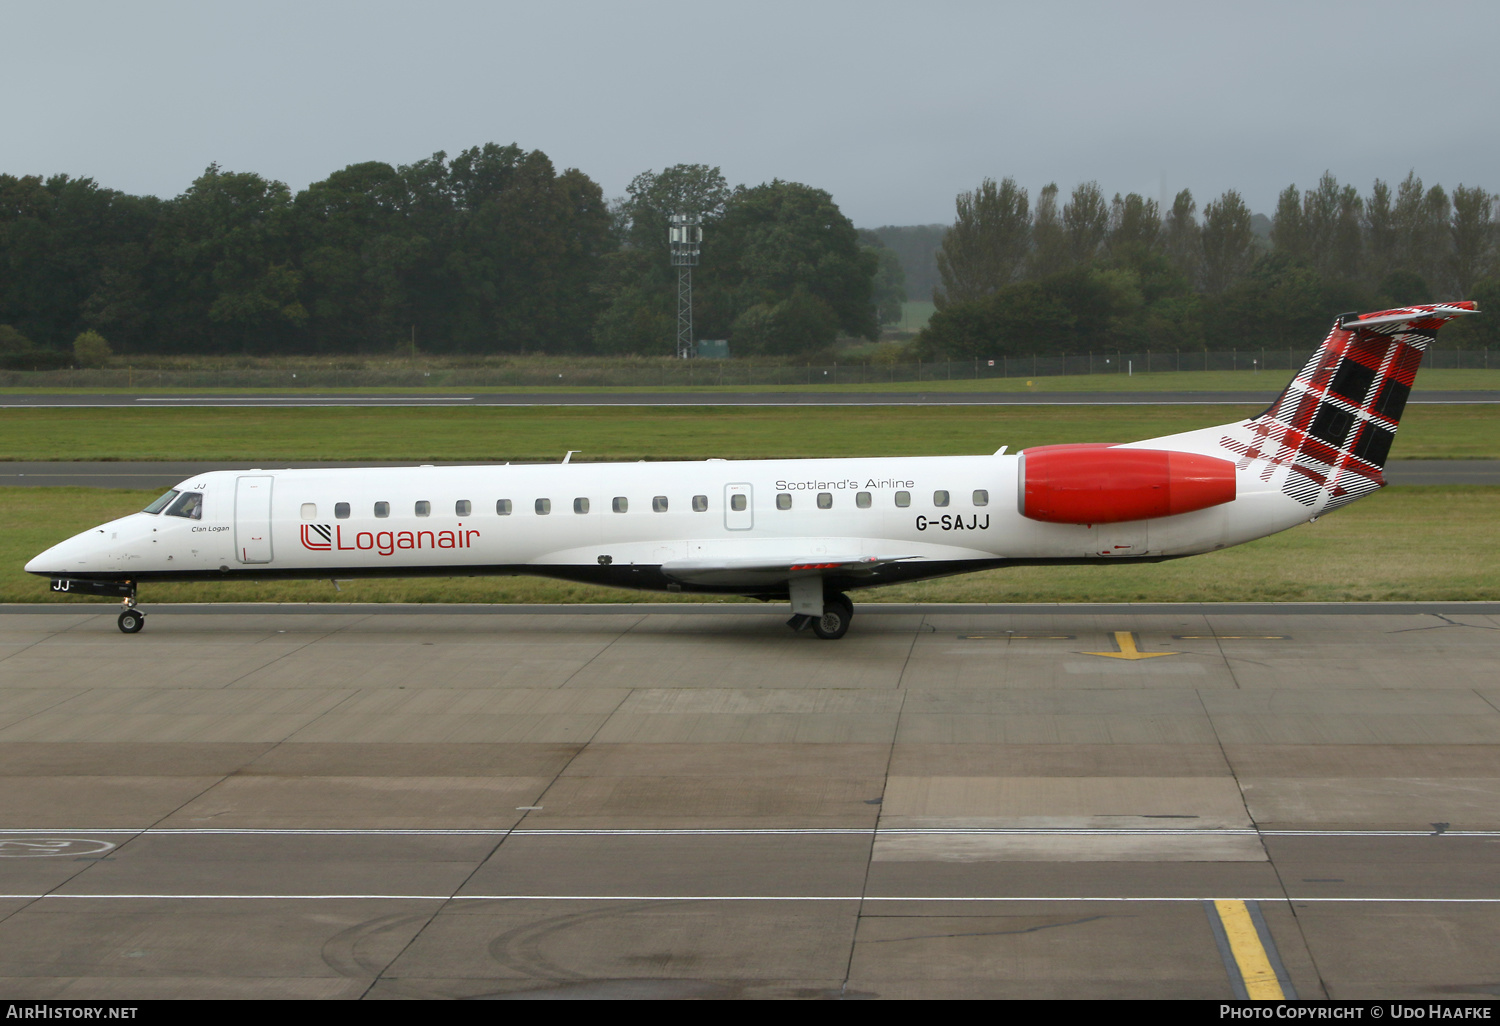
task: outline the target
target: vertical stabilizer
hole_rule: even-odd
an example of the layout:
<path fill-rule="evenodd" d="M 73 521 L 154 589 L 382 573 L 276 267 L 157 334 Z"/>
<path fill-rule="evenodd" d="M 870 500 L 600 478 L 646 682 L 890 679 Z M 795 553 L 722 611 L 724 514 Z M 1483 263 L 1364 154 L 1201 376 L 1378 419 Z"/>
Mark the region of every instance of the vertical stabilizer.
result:
<path fill-rule="evenodd" d="M 1359 315 L 1342 314 L 1320 348 L 1269 410 L 1222 438 L 1221 445 L 1239 454 L 1241 469 L 1256 461 L 1265 461 L 1261 476 L 1268 481 L 1279 466 L 1289 466 L 1281 491 L 1316 513 L 1336 508 L 1385 485 L 1382 471 L 1423 354 L 1439 328 L 1454 317 L 1479 312 L 1473 301 L 1414 306 Z"/>

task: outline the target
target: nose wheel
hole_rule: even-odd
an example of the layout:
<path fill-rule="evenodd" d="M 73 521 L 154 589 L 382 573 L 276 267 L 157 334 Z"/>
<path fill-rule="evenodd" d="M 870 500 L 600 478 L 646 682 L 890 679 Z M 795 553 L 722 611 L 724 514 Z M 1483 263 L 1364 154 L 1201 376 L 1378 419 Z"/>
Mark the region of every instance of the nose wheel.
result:
<path fill-rule="evenodd" d="M 123 633 L 130 634 L 138 633 L 144 628 L 145 614 L 137 608 L 136 598 L 133 586 L 130 594 L 124 598 L 122 604 L 124 608 L 117 620 L 118 629 Z"/>

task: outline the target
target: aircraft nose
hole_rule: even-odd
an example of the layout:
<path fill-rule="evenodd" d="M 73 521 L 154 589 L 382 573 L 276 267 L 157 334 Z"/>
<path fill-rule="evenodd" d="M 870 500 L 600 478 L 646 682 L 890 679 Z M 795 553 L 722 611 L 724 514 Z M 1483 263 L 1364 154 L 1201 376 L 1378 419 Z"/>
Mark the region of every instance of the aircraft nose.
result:
<path fill-rule="evenodd" d="M 24 568 L 26 572 L 36 574 L 65 575 L 71 567 L 75 567 L 85 559 L 89 540 L 87 532 L 68 539 L 49 548 L 27 562 Z"/>

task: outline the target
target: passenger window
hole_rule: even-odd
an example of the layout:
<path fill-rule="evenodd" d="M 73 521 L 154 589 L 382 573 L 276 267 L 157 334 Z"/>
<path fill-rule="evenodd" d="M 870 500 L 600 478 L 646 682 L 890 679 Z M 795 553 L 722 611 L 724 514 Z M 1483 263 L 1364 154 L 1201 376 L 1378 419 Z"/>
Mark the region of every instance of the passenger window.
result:
<path fill-rule="evenodd" d="M 201 519 L 202 505 L 202 497 L 201 493 L 188 492 L 181 495 L 166 512 L 167 515 L 197 520 Z"/>
<path fill-rule="evenodd" d="M 695 495 L 692 500 L 692 509 L 696 512 L 705 512 L 708 508 L 708 500 L 706 495 Z M 736 497 L 740 499 L 740 505 L 733 507 L 739 511 L 744 508 L 743 497 Z"/>
<path fill-rule="evenodd" d="M 747 496 L 743 494 L 735 494 L 731 496 L 730 504 L 732 511 L 740 512 L 745 511 L 747 507 Z"/>
<path fill-rule="evenodd" d="M 174 500 L 180 493 L 176 490 L 170 490 L 147 506 L 143 511 L 152 514 L 157 514 Z"/>
<path fill-rule="evenodd" d="M 988 491 L 983 489 L 979 489 L 973 491 L 973 504 L 976 506 L 987 506 L 988 502 Z"/>
<path fill-rule="evenodd" d="M 550 514 L 551 508 L 550 499 L 544 498 L 539 498 L 535 500 L 534 508 L 537 515 L 545 515 Z"/>
<path fill-rule="evenodd" d="M 389 502 L 383 501 L 377 501 L 374 505 L 374 516 L 377 518 L 388 518 L 390 514 L 390 506 Z"/>
<path fill-rule="evenodd" d="M 455 513 L 457 516 L 464 517 L 470 516 L 472 507 L 470 500 L 457 500 L 455 503 Z"/>
<path fill-rule="evenodd" d="M 872 497 L 870 492 L 864 491 L 856 493 L 856 507 L 862 509 L 867 509 L 871 507 L 872 503 Z"/>
<path fill-rule="evenodd" d="M 820 492 L 817 496 L 817 507 L 821 509 L 828 509 L 832 508 L 832 497 L 831 493 L 825 492 Z"/>
<path fill-rule="evenodd" d="M 947 507 L 949 504 L 949 493 L 945 490 L 938 490 L 933 493 L 933 502 L 936 507 Z"/>
<path fill-rule="evenodd" d="M 316 519 L 317 515 L 317 507 L 315 503 L 302 503 L 300 510 L 301 519 L 305 521 L 312 521 Z"/>
<path fill-rule="evenodd" d="M 496 501 L 496 515 L 505 516 L 511 515 L 512 511 L 512 501 L 508 499 L 500 499 Z"/>
<path fill-rule="evenodd" d="M 625 497 L 615 497 L 612 501 L 612 508 L 614 513 L 624 513 L 628 512 L 628 499 Z"/>
<path fill-rule="evenodd" d="M 904 490 L 895 492 L 895 506 L 902 508 L 910 507 L 911 498 L 909 492 Z"/>
<path fill-rule="evenodd" d="M 777 493 L 776 502 L 776 506 L 778 510 L 790 510 L 792 507 L 792 497 L 790 493 Z"/>
<path fill-rule="evenodd" d="M 430 502 L 426 500 L 415 501 L 414 510 L 415 515 L 419 517 L 426 517 L 430 515 Z"/>
<path fill-rule="evenodd" d="M 652 501 L 652 507 L 654 512 L 666 512 L 668 509 L 668 499 L 664 496 L 655 496 Z"/>
<path fill-rule="evenodd" d="M 575 514 L 587 514 L 589 511 L 589 499 L 584 497 L 577 497 L 573 503 L 573 507 Z"/>
<path fill-rule="evenodd" d="M 346 519 L 350 517 L 350 504 L 346 502 L 335 503 L 335 515 L 336 519 Z"/>

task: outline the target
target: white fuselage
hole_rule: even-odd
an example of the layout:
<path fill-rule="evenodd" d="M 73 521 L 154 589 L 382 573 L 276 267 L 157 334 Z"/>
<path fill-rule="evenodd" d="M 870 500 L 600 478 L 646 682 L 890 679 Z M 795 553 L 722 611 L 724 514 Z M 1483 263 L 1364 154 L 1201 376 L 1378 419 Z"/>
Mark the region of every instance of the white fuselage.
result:
<path fill-rule="evenodd" d="M 1053 524 L 1027 519 L 1018 511 L 1016 455 L 990 456 L 526 465 L 210 472 L 182 481 L 177 491 L 202 495 L 197 519 L 143 511 L 87 531 L 36 556 L 26 570 L 56 577 L 128 577 L 135 581 L 237 577 L 342 577 L 524 573 L 604 580 L 629 586 L 767 593 L 763 578 L 733 571 L 739 565 L 872 557 L 900 564 L 900 573 L 844 582 L 847 588 L 940 575 L 989 563 L 1167 558 L 1204 552 L 1264 536 L 1307 519 L 1309 511 L 1284 497 L 1278 486 L 1283 467 L 1264 481 L 1259 461 L 1237 471 L 1235 501 L 1178 516 L 1106 525 Z M 1212 446 L 1208 434 L 1171 439 L 1186 451 Z M 718 576 L 671 573 L 673 567 L 722 567 Z"/>

